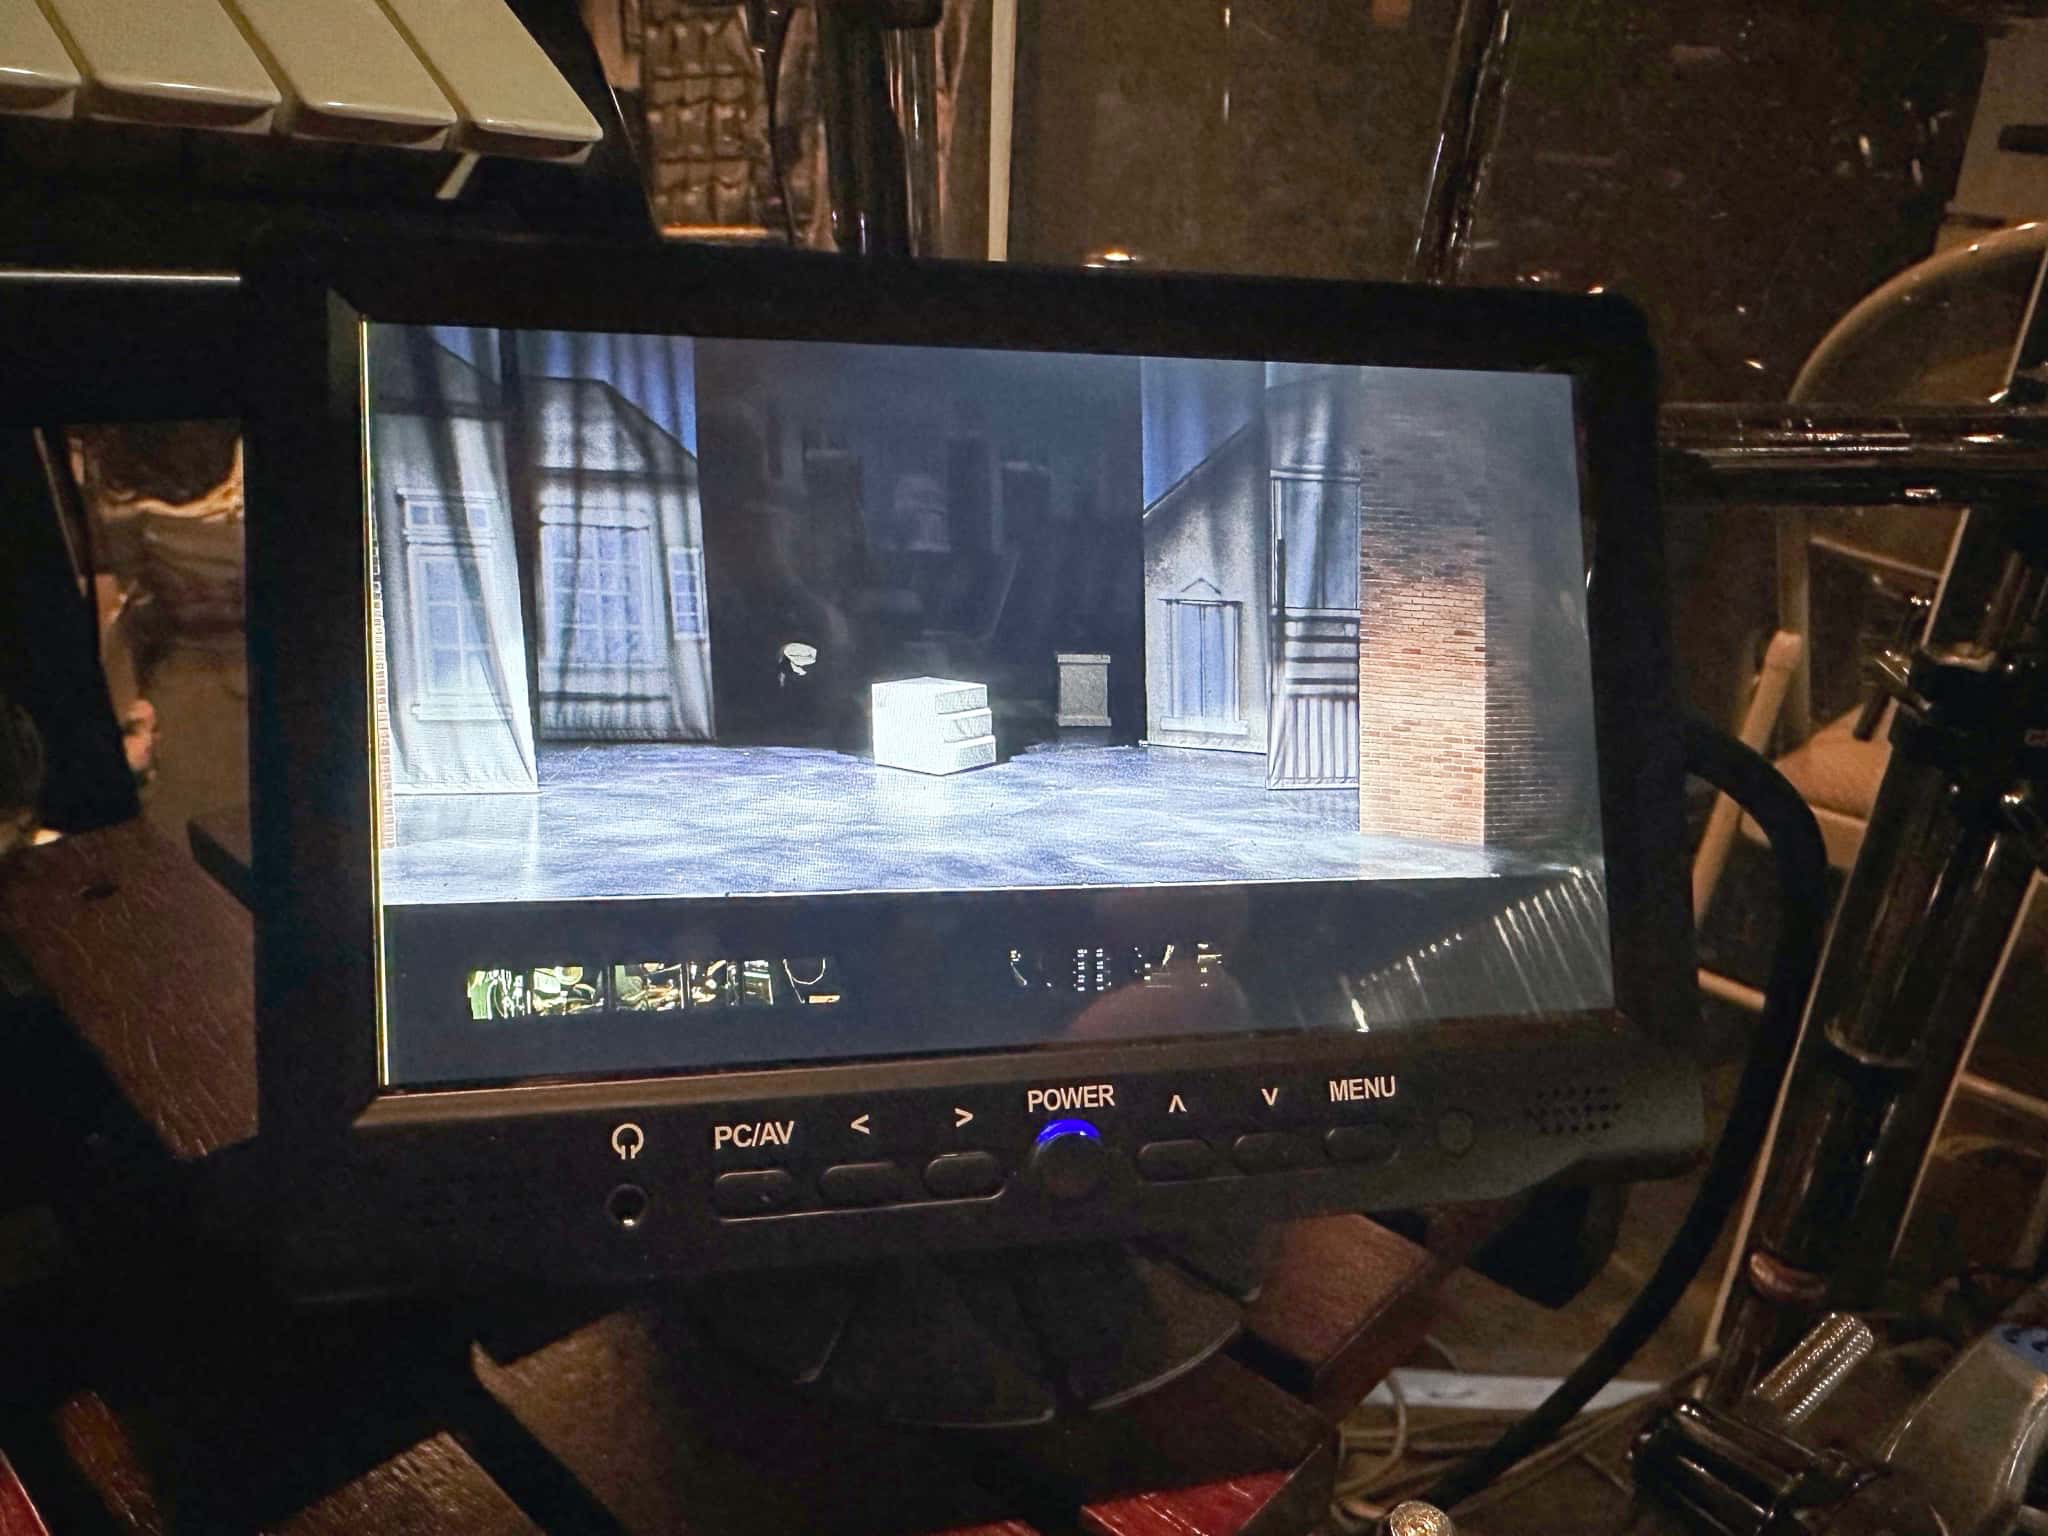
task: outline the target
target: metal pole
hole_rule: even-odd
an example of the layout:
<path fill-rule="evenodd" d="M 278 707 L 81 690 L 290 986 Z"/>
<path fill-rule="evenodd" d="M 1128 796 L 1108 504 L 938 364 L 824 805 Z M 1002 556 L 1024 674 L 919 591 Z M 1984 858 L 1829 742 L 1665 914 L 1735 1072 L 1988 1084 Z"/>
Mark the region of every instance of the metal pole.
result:
<path fill-rule="evenodd" d="M 1812 997 L 1729 1326 L 1709 1392 L 1715 1402 L 1732 1403 L 1826 1306 L 1851 1311 L 1870 1305 L 1891 1259 L 1925 1158 L 2034 872 L 2048 856 L 2048 822 L 2037 805 L 2045 776 L 2035 740 L 2048 725 L 2048 656 L 2041 651 L 2041 624 L 2048 615 L 2048 522 L 2037 511 L 2040 480 L 2020 511 L 2010 482 L 1994 505 L 1976 505 L 1965 522 L 1924 643 L 1910 656 L 1881 657 L 1877 673 L 1898 704 L 1893 750 Z M 1792 458 L 1819 456 L 1822 479 L 1854 482 L 1871 467 L 1832 445 L 1810 424 L 1765 429 L 1734 462 L 1771 464 L 1767 482 Z M 2039 286 L 2014 356 L 2008 392 L 2025 397 L 2048 344 Z M 1934 452 L 1944 474 L 1984 484 L 1968 451 L 2005 447 L 1996 428 Z M 1895 434 L 1896 458 L 1927 457 L 1922 434 Z M 2009 417 L 2010 425 L 2029 433 L 2039 421 Z"/>
<path fill-rule="evenodd" d="M 1665 503 L 1749 506 L 1775 514 L 1783 506 L 1964 505 L 2038 497 L 2048 481 L 2048 411 L 1975 406 L 1832 407 L 1688 404 L 1665 406 L 1660 413 L 1660 469 Z"/>
<path fill-rule="evenodd" d="M 930 62 L 930 33 L 942 16 L 942 0 L 819 0 L 816 9 L 826 137 L 827 183 L 834 243 L 844 253 L 862 255 L 928 254 L 936 221 L 935 63 Z M 898 31 L 928 34 L 915 42 L 893 39 Z"/>
<path fill-rule="evenodd" d="M 1511 16 L 1507 0 L 1463 0 L 1456 24 L 1422 214 L 1406 271 L 1408 281 L 1441 284 L 1455 282 L 1469 234 L 1477 196 L 1494 147 L 1506 88 Z"/>

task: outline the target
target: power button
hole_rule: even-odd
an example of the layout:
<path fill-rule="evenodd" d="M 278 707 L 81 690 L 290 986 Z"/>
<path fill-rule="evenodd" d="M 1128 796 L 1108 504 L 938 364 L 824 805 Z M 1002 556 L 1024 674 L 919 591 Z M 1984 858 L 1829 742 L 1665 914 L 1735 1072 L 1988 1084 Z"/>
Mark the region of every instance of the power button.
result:
<path fill-rule="evenodd" d="M 1086 1120 L 1062 1119 L 1050 1122 L 1039 1131 L 1028 1161 L 1029 1173 L 1041 1192 L 1062 1201 L 1083 1199 L 1100 1187 L 1109 1170 L 1109 1156 L 1096 1126 Z"/>

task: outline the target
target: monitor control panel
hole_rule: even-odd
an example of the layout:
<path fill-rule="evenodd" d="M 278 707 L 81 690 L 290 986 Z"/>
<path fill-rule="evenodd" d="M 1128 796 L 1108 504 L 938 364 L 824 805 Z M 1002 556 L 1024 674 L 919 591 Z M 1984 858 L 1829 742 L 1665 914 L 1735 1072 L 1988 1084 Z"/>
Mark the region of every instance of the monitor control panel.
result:
<path fill-rule="evenodd" d="M 405 1113 L 383 1107 L 359 1124 L 349 1167 L 336 1179 L 396 1270 L 416 1276 L 424 1264 L 512 1277 L 533 1272 L 600 1283 L 759 1265 L 861 1262 L 892 1254 L 987 1248 L 1501 1197 L 1551 1178 L 1644 1177 L 1687 1167 L 1701 1136 L 1696 1112 L 1663 1090 L 1669 1070 L 1639 1039 L 1615 1032 L 1562 1049 L 1477 1039 L 1430 1050 L 1413 1041 L 1348 1052 L 1339 1045 L 1308 1061 L 1215 1065 L 1200 1041 L 1157 1047 L 1139 1068 L 1083 1061 L 937 1060 L 833 1073 L 767 1073 L 418 1096 Z M 307 1254 L 309 1267 L 361 1271 L 362 1248 Z"/>
<path fill-rule="evenodd" d="M 491 1134 L 469 1140 L 456 1185 L 525 1192 L 496 1196 L 508 1264 L 543 1232 L 602 1278 L 789 1260 L 867 1259 L 884 1252 L 1105 1236 L 1243 1217 L 1275 1217 L 1495 1197 L 1553 1176 L 1682 1167 L 1699 1134 L 1655 1087 L 1659 1066 L 1625 1038 L 1611 1049 L 1382 1050 L 1283 1066 L 1180 1067 L 1011 1077 L 957 1070 L 948 1083 L 714 1098 L 733 1079 L 642 1084 L 638 1102 L 620 1097 L 627 1085 L 533 1091 L 590 1094 L 584 1104 L 538 1104 L 530 1117 L 478 1105 L 495 1123 Z M 406 1150 L 407 1126 L 386 1125 L 360 1143 L 405 1187 L 423 1161 Z M 469 1209 L 438 1219 L 483 1232 Z"/>
<path fill-rule="evenodd" d="M 999 1197 L 1012 1188 L 1039 1203 L 1083 1202 L 1134 1180 L 1158 1184 L 1283 1173 L 1330 1166 L 1386 1164 L 1404 1151 L 1460 1157 L 1474 1146 L 1477 1126 L 1470 1112 L 1453 1106 L 1417 1116 L 1403 1098 L 1399 1072 L 1362 1072 L 1350 1076 L 1306 1078 L 1273 1074 L 1267 1080 L 1229 1085 L 1211 1079 L 1055 1081 L 1003 1091 L 957 1092 L 933 1114 L 925 1103 L 842 1102 L 755 1119 L 719 1120 L 708 1126 L 712 1207 L 726 1220 L 749 1220 L 800 1212 Z M 644 1127 L 631 1122 L 612 1129 L 623 1172 L 651 1172 Z"/>

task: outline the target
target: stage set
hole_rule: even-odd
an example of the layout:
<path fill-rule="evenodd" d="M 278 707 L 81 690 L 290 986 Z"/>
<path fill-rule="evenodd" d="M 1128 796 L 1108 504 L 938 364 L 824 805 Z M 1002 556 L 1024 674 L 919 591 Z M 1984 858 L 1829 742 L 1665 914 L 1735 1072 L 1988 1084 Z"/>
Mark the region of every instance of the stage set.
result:
<path fill-rule="evenodd" d="M 381 895 L 386 904 L 1538 875 L 1599 867 L 1570 381 L 1534 375 L 377 326 L 370 333 Z"/>

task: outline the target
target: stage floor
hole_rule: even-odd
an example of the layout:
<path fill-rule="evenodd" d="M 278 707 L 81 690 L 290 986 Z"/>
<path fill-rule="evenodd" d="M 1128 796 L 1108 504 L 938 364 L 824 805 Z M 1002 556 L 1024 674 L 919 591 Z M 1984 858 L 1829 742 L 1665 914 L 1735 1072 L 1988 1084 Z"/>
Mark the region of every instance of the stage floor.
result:
<path fill-rule="evenodd" d="M 892 891 L 1371 879 L 1442 879 L 1542 873 L 1562 867 L 1490 849 L 1358 833 L 1356 790 L 1267 790 L 1262 756 L 1165 748 L 1047 745 L 986 768 L 939 779 L 814 749 L 633 744 L 542 749 L 537 795 L 404 795 L 396 798 L 397 846 L 382 854 L 383 900 L 395 904 Z"/>

